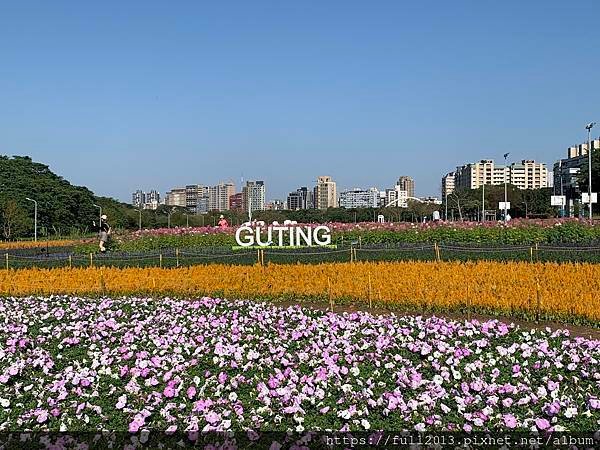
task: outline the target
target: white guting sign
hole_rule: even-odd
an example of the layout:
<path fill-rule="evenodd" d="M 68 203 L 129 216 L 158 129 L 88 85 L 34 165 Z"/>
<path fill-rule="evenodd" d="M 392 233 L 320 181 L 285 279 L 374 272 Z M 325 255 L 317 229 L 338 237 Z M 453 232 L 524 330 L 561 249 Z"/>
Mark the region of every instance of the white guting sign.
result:
<path fill-rule="evenodd" d="M 242 247 L 261 246 L 261 247 L 274 246 L 282 247 L 287 246 L 325 246 L 331 244 L 331 232 L 328 226 L 320 225 L 315 227 L 307 226 L 285 226 L 273 225 L 266 228 L 258 226 L 254 227 L 243 225 L 236 230 L 235 236 L 237 244 Z"/>

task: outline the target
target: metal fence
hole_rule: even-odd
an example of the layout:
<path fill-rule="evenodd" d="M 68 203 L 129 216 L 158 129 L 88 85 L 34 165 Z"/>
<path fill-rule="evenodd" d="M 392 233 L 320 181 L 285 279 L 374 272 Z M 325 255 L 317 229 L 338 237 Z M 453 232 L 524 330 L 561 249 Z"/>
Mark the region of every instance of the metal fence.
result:
<path fill-rule="evenodd" d="M 141 253 L 73 254 L 62 251 L 39 254 L 15 251 L 5 253 L 3 267 L 7 269 L 34 267 L 40 268 L 105 266 L 120 267 L 178 267 L 202 264 L 236 264 L 240 265 L 277 263 L 282 264 L 298 263 L 311 264 L 331 262 L 378 261 L 468 261 L 487 260 L 543 262 L 581 262 L 600 263 L 600 246 L 583 246 L 565 245 L 543 246 L 539 245 L 491 246 L 420 244 L 405 244 L 401 245 L 369 245 L 328 248 L 312 247 L 300 249 L 282 249 L 270 248 L 246 250 L 233 250 L 227 247 L 216 247 L 194 250 L 167 249 L 154 252 Z"/>

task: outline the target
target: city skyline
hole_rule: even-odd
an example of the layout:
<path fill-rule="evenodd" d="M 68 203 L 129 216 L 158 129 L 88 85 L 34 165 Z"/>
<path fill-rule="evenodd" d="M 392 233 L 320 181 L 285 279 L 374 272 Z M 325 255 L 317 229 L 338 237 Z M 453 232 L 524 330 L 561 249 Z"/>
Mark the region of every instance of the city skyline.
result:
<path fill-rule="evenodd" d="M 231 6 L 190 2 L 136 6 L 107 1 L 100 4 L 38 3 L 34 9 L 23 2 L 2 6 L 0 37 L 4 71 L 0 77 L 0 115 L 0 154 L 27 155 L 46 164 L 77 185 L 87 185 L 96 193 L 126 201 L 135 189 L 144 185 L 164 192 L 182 179 L 216 185 L 226 174 L 238 184 L 241 177 L 267 180 L 269 197 L 284 199 L 290 188 L 312 182 L 315 173 L 328 173 L 344 188 L 386 185 L 400 173 L 411 173 L 421 195 L 439 195 L 441 176 L 463 160 L 498 159 L 507 151 L 514 160 L 533 159 L 551 166 L 569 147 L 585 140 L 584 124 L 597 120 L 600 91 L 595 86 L 600 60 L 593 55 L 600 44 L 596 21 L 600 8 L 598 2 L 504 2 L 493 4 L 458 2 L 429 5 L 384 3 L 374 6 L 356 2 L 306 3 L 299 5 L 264 2 Z"/>

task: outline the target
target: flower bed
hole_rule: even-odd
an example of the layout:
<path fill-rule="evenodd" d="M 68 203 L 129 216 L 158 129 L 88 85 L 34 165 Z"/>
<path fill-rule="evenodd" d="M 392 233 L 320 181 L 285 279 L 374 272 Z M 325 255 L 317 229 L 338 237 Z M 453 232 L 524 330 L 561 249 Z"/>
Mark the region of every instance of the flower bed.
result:
<path fill-rule="evenodd" d="M 449 222 L 427 223 L 423 224 L 402 222 L 398 223 L 326 223 L 332 231 L 333 244 L 348 245 L 353 242 L 364 244 L 447 243 L 459 243 L 477 245 L 531 245 L 536 243 L 557 244 L 587 244 L 600 242 L 600 225 L 574 219 L 533 220 L 513 220 L 507 225 L 500 222 Z M 217 227 L 193 227 L 188 228 L 151 229 L 116 235 L 113 244 L 113 250 L 133 252 L 180 248 L 230 247 L 236 245 L 234 235 L 236 228 L 232 227 L 222 229 Z M 77 251 L 85 253 L 92 250 L 92 246 L 79 246 Z"/>
<path fill-rule="evenodd" d="M 197 300 L 130 298 L 29 297 L 0 299 L 0 430 L 121 430 L 135 435 L 145 430 L 191 431 L 232 430 L 290 430 L 298 433 L 310 430 L 460 430 L 471 432 L 482 430 L 596 431 L 600 422 L 600 342 L 570 337 L 568 331 L 527 331 L 496 321 L 462 323 L 436 318 L 373 316 L 367 313 L 335 314 L 293 307 L 283 308 L 261 303 L 204 298 Z"/>
<path fill-rule="evenodd" d="M 190 296 L 208 295 L 235 298 L 310 300 L 342 302 L 348 300 L 357 301 L 382 307 L 398 308 L 421 312 L 451 311 L 493 314 L 530 319 L 560 320 L 576 323 L 583 321 L 598 326 L 600 319 L 600 264 L 514 263 L 482 262 L 472 263 L 442 262 L 360 262 L 352 263 L 247 265 L 243 266 L 214 264 L 175 268 L 81 268 L 0 270 L 0 294 L 17 295 L 43 294 L 116 295 L 163 295 Z"/>

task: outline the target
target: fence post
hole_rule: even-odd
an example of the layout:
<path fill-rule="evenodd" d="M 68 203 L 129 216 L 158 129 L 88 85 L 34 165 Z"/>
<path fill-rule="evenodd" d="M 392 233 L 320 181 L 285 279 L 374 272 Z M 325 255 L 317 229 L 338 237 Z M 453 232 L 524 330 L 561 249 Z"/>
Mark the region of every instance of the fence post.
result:
<path fill-rule="evenodd" d="M 94 253 L 90 252 L 89 257 L 90 263 L 90 267 L 93 267 L 93 254 Z"/>
<path fill-rule="evenodd" d="M 162 268 L 163 264 L 163 259 L 162 252 L 160 252 L 159 255 L 159 267 Z"/>
<path fill-rule="evenodd" d="M 69 268 L 72 268 L 72 255 L 69 255 L 69 259 L 68 257 L 69 263 Z"/>
<path fill-rule="evenodd" d="M 261 249 L 261 263 L 264 267 L 265 264 L 264 259 L 264 249 Z"/>
<path fill-rule="evenodd" d="M 9 254 L 7 253 L 5 254 L 6 264 L 6 270 L 9 270 Z"/>
<path fill-rule="evenodd" d="M 261 264 L 260 249 L 257 249 L 257 264 Z"/>
<path fill-rule="evenodd" d="M 530 262 L 533 263 L 533 247 L 530 247 Z"/>
<path fill-rule="evenodd" d="M 350 248 L 350 263 L 353 263 L 354 262 L 353 257 L 353 252 L 354 250 L 352 245 Z"/>
<path fill-rule="evenodd" d="M 179 250 L 177 247 L 176 252 L 176 267 L 179 267 Z"/>
<path fill-rule="evenodd" d="M 539 245 L 537 241 L 535 244 L 536 260 L 536 262 L 539 262 Z"/>

